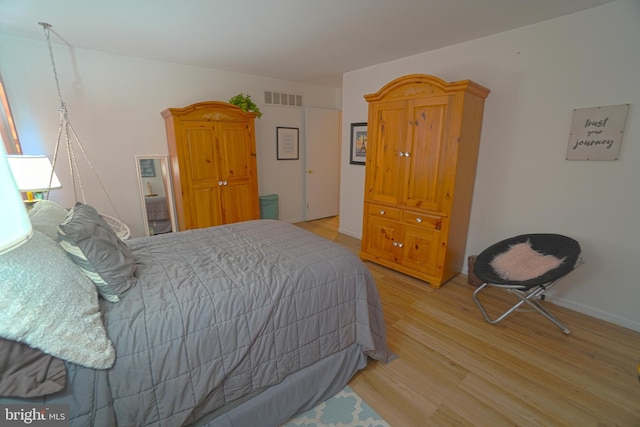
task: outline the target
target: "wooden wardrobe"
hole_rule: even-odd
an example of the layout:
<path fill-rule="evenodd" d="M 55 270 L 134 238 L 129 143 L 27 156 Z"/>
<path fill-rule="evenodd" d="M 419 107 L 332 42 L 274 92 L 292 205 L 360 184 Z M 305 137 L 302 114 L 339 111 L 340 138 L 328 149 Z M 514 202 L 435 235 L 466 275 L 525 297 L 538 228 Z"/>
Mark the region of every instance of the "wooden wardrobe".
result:
<path fill-rule="evenodd" d="M 369 107 L 362 246 L 360 255 L 362 259 L 374 262 L 423 280 L 435 289 L 460 272 L 463 265 L 481 130 L 484 102 L 490 90 L 468 80 L 448 83 L 434 76 L 415 74 L 395 79 L 373 94 L 364 95 Z"/>
<path fill-rule="evenodd" d="M 240 108 L 227 103 L 212 101 L 198 103 L 182 108 L 168 108 L 161 113 L 165 121 L 177 215 L 178 227 L 181 231 L 255 219 L 260 217 L 258 194 L 256 152 L 254 122 L 256 114 L 243 112 Z"/>

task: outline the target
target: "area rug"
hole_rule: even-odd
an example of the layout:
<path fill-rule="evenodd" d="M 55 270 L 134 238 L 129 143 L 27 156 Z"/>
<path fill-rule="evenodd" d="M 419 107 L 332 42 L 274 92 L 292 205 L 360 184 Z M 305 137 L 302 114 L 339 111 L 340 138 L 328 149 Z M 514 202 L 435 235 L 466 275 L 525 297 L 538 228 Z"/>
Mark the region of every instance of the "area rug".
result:
<path fill-rule="evenodd" d="M 357 394 L 349 387 L 347 386 L 333 397 L 318 405 L 314 408 L 291 419 L 280 427 L 326 427 L 330 426 L 335 427 L 390 427 L 390 425 L 385 421 Z"/>

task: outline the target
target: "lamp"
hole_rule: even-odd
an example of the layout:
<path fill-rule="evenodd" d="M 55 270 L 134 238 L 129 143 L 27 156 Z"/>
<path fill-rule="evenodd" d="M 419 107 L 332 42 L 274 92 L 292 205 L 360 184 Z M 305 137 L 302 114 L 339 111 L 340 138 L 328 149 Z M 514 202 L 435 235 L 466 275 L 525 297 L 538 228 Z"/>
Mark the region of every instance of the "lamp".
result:
<path fill-rule="evenodd" d="M 27 192 L 28 201 L 33 203 L 35 191 L 35 199 L 39 200 L 44 198 L 43 193 L 56 188 L 61 188 L 61 184 L 52 168 L 50 160 L 45 156 L 8 155 L 7 159 L 17 186 L 20 191 Z"/>
<path fill-rule="evenodd" d="M 0 254 L 7 252 L 26 242 L 31 236 L 33 232 L 30 220 L 10 169 L 7 159 L 4 144 L 0 144 L 0 198 L 3 202 L 2 215 L 2 219 L 0 222 Z"/>

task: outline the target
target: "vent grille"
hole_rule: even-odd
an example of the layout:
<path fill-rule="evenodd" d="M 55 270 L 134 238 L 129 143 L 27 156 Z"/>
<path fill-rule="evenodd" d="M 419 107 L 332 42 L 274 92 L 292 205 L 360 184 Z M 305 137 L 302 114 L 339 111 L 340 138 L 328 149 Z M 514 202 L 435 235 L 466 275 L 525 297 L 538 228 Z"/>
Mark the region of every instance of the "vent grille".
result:
<path fill-rule="evenodd" d="M 269 91 L 265 91 L 264 94 L 265 103 L 272 105 L 279 105 L 297 107 L 303 107 L 303 100 L 301 95 L 291 94 L 279 92 Z"/>

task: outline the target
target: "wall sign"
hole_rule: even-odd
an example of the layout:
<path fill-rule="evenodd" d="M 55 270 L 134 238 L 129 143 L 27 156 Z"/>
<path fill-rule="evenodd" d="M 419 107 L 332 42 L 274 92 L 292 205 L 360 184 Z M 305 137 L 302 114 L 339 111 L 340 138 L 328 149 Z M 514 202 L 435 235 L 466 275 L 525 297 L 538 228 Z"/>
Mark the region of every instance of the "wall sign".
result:
<path fill-rule="evenodd" d="M 299 128 L 277 127 L 277 160 L 299 160 Z"/>
<path fill-rule="evenodd" d="M 145 178 L 148 177 L 154 177 L 156 176 L 155 165 L 155 161 L 156 160 L 148 158 L 150 159 L 139 159 L 141 177 Z"/>
<path fill-rule="evenodd" d="M 566 160 L 617 160 L 619 153 L 629 108 L 629 103 L 619 105 L 574 109 L 566 156 Z"/>

